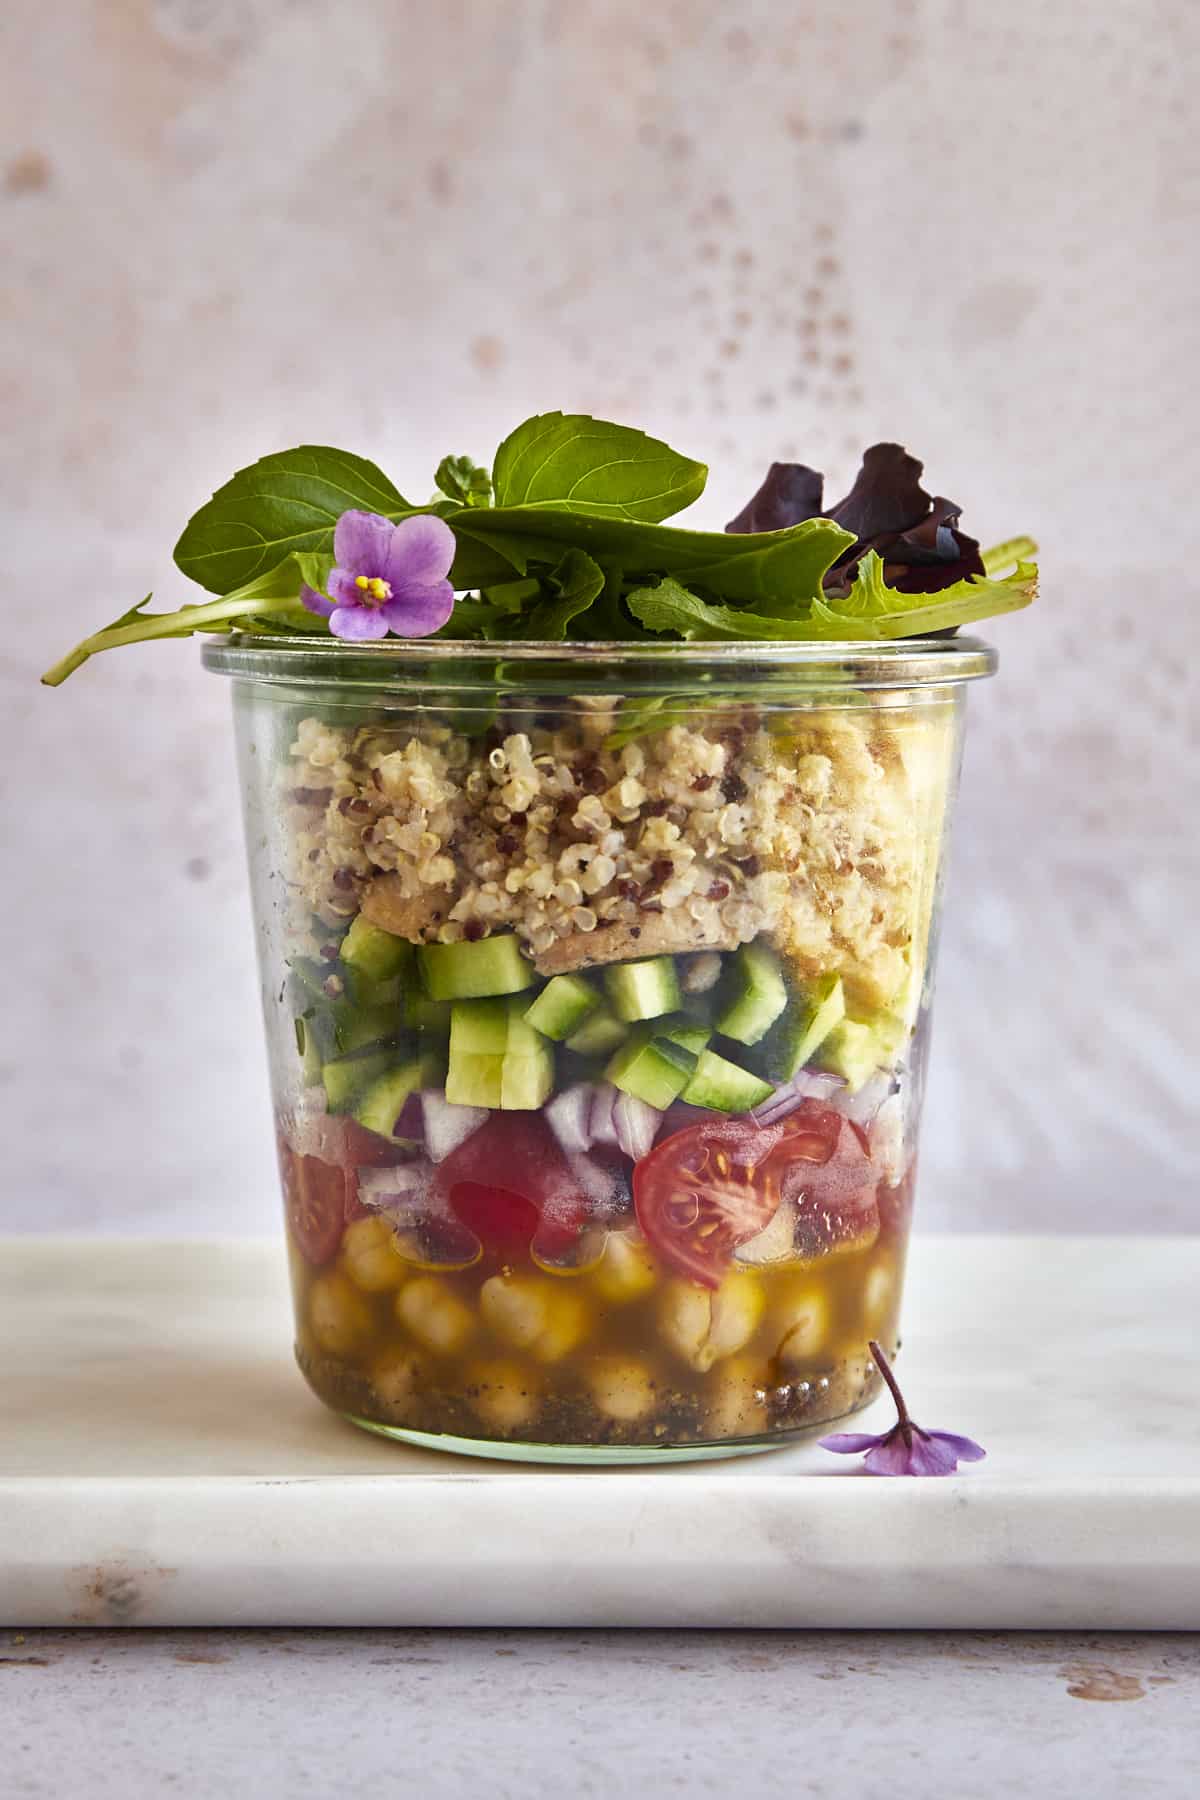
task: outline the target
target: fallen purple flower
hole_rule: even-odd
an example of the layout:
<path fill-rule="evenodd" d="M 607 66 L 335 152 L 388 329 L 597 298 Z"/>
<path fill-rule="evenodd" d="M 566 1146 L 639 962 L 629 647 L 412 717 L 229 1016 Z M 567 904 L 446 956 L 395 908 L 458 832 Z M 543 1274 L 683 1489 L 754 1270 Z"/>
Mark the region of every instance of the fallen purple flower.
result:
<path fill-rule="evenodd" d="M 864 1468 L 871 1474 L 885 1476 L 944 1476 L 955 1472 L 959 1462 L 983 1461 L 987 1453 L 970 1438 L 947 1432 L 923 1430 L 910 1419 L 906 1403 L 889 1363 L 877 1342 L 871 1340 L 869 1349 L 894 1399 L 898 1414 L 897 1424 L 884 1434 L 840 1433 L 819 1439 L 820 1446 L 837 1454 L 857 1454 L 865 1451 Z"/>
<path fill-rule="evenodd" d="M 455 555 L 454 531 L 436 514 L 413 514 L 396 523 L 378 515 L 352 510 L 342 513 L 333 533 L 336 562 L 327 582 L 328 597 L 305 585 L 300 597 L 307 610 L 328 618 L 331 632 L 340 638 L 359 641 L 382 639 L 390 631 L 405 637 L 425 636 L 439 629 L 451 617 L 455 592 L 447 578 Z"/>

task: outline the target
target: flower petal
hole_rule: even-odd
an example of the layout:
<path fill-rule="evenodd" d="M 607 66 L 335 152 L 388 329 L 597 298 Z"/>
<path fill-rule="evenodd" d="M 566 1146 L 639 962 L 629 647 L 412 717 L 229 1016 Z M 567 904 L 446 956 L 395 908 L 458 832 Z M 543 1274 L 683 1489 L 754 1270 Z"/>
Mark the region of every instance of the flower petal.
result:
<path fill-rule="evenodd" d="M 391 630 L 401 636 L 418 637 L 427 635 L 441 628 L 450 618 L 454 605 L 454 589 L 448 581 L 442 581 L 430 586 L 410 586 L 402 593 L 383 605 L 380 611 Z"/>
<path fill-rule="evenodd" d="M 335 528 L 333 545 L 336 562 L 353 575 L 364 574 L 374 577 L 386 575 L 385 567 L 396 528 L 393 522 L 379 515 L 357 510 L 349 510 L 340 515 Z"/>
<path fill-rule="evenodd" d="M 911 1445 L 906 1444 L 898 1426 L 880 1446 L 868 1453 L 863 1466 L 873 1475 L 925 1477 L 950 1475 L 956 1467 L 956 1460 L 952 1451 L 935 1442 L 917 1428 L 913 1428 Z"/>
<path fill-rule="evenodd" d="M 436 514 L 416 514 L 403 519 L 395 526 L 386 567 L 370 572 L 382 574 L 391 584 L 394 596 L 413 586 L 428 587 L 443 580 L 449 573 L 455 555 L 455 538 L 450 526 Z"/>
<path fill-rule="evenodd" d="M 377 640 L 386 636 L 388 627 L 381 611 L 357 606 L 338 606 L 330 616 L 330 628 L 334 635 L 344 639 L 356 641 Z"/>
<path fill-rule="evenodd" d="M 872 1449 L 886 1441 L 886 1435 L 876 1435 L 857 1433 L 840 1433 L 818 1439 L 818 1446 L 839 1454 L 853 1454 Z"/>
<path fill-rule="evenodd" d="M 937 1431 L 932 1431 L 927 1436 L 948 1447 L 960 1462 L 976 1462 L 986 1459 L 986 1452 L 978 1443 L 965 1436 Z"/>
<path fill-rule="evenodd" d="M 363 602 L 363 591 L 356 586 L 356 576 L 351 570 L 335 567 L 331 571 L 327 581 L 327 590 L 334 603 L 346 606 L 360 606 Z"/>
<path fill-rule="evenodd" d="M 301 587 L 300 598 L 302 603 L 306 609 L 315 614 L 328 618 L 334 609 L 333 603 L 316 590 L 306 584 Z"/>

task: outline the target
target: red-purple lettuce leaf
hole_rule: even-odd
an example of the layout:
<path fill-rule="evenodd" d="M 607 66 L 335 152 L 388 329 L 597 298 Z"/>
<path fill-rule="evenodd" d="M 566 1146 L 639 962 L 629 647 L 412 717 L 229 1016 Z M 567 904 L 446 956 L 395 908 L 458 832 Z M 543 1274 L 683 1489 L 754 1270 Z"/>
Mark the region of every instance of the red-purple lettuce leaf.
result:
<path fill-rule="evenodd" d="M 725 530 L 732 533 L 783 529 L 805 519 L 824 516 L 853 534 L 856 541 L 837 558 L 823 580 L 827 593 L 848 595 L 861 559 L 872 549 L 880 556 L 887 585 L 905 593 L 936 592 L 985 572 L 977 541 L 958 530 L 959 506 L 943 497 L 931 497 L 921 486 L 922 463 L 898 444 L 882 443 L 869 447 L 850 492 L 841 501 L 821 512 L 823 478 L 805 465 L 774 463 L 758 492 Z"/>

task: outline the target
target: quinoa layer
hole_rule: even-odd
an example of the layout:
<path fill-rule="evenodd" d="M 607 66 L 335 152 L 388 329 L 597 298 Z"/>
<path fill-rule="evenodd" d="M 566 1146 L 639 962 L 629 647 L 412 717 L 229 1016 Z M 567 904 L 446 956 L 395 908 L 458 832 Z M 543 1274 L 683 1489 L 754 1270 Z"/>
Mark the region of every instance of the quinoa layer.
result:
<path fill-rule="evenodd" d="M 357 914 L 413 942 L 473 940 L 499 929 L 515 930 L 543 974 L 655 954 L 729 949 L 769 932 L 800 978 L 840 972 L 852 1005 L 885 1007 L 922 972 L 951 752 L 944 723 L 865 708 L 787 714 L 765 726 L 756 715 L 723 713 L 695 727 L 677 724 L 622 747 L 610 747 L 585 710 L 556 727 L 470 738 L 445 727 L 331 726 L 312 716 L 299 725 L 282 787 L 292 853 L 291 880 L 305 907 L 329 923 Z"/>

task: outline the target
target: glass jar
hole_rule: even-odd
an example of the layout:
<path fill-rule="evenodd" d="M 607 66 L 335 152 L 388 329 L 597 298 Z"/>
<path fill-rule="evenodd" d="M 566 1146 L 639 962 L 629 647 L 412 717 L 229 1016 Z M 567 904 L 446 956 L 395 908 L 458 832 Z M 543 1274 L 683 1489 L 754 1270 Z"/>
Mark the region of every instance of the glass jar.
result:
<path fill-rule="evenodd" d="M 231 638 L 205 647 L 206 666 L 231 675 L 301 1369 L 318 1398 L 351 1421 L 392 1438 L 474 1454 L 544 1461 L 645 1462 L 762 1450 L 863 1407 L 879 1389 L 868 1341 L 897 1350 L 946 837 L 960 754 L 964 683 L 994 670 L 993 652 L 967 639 L 860 645 L 557 645 Z"/>

